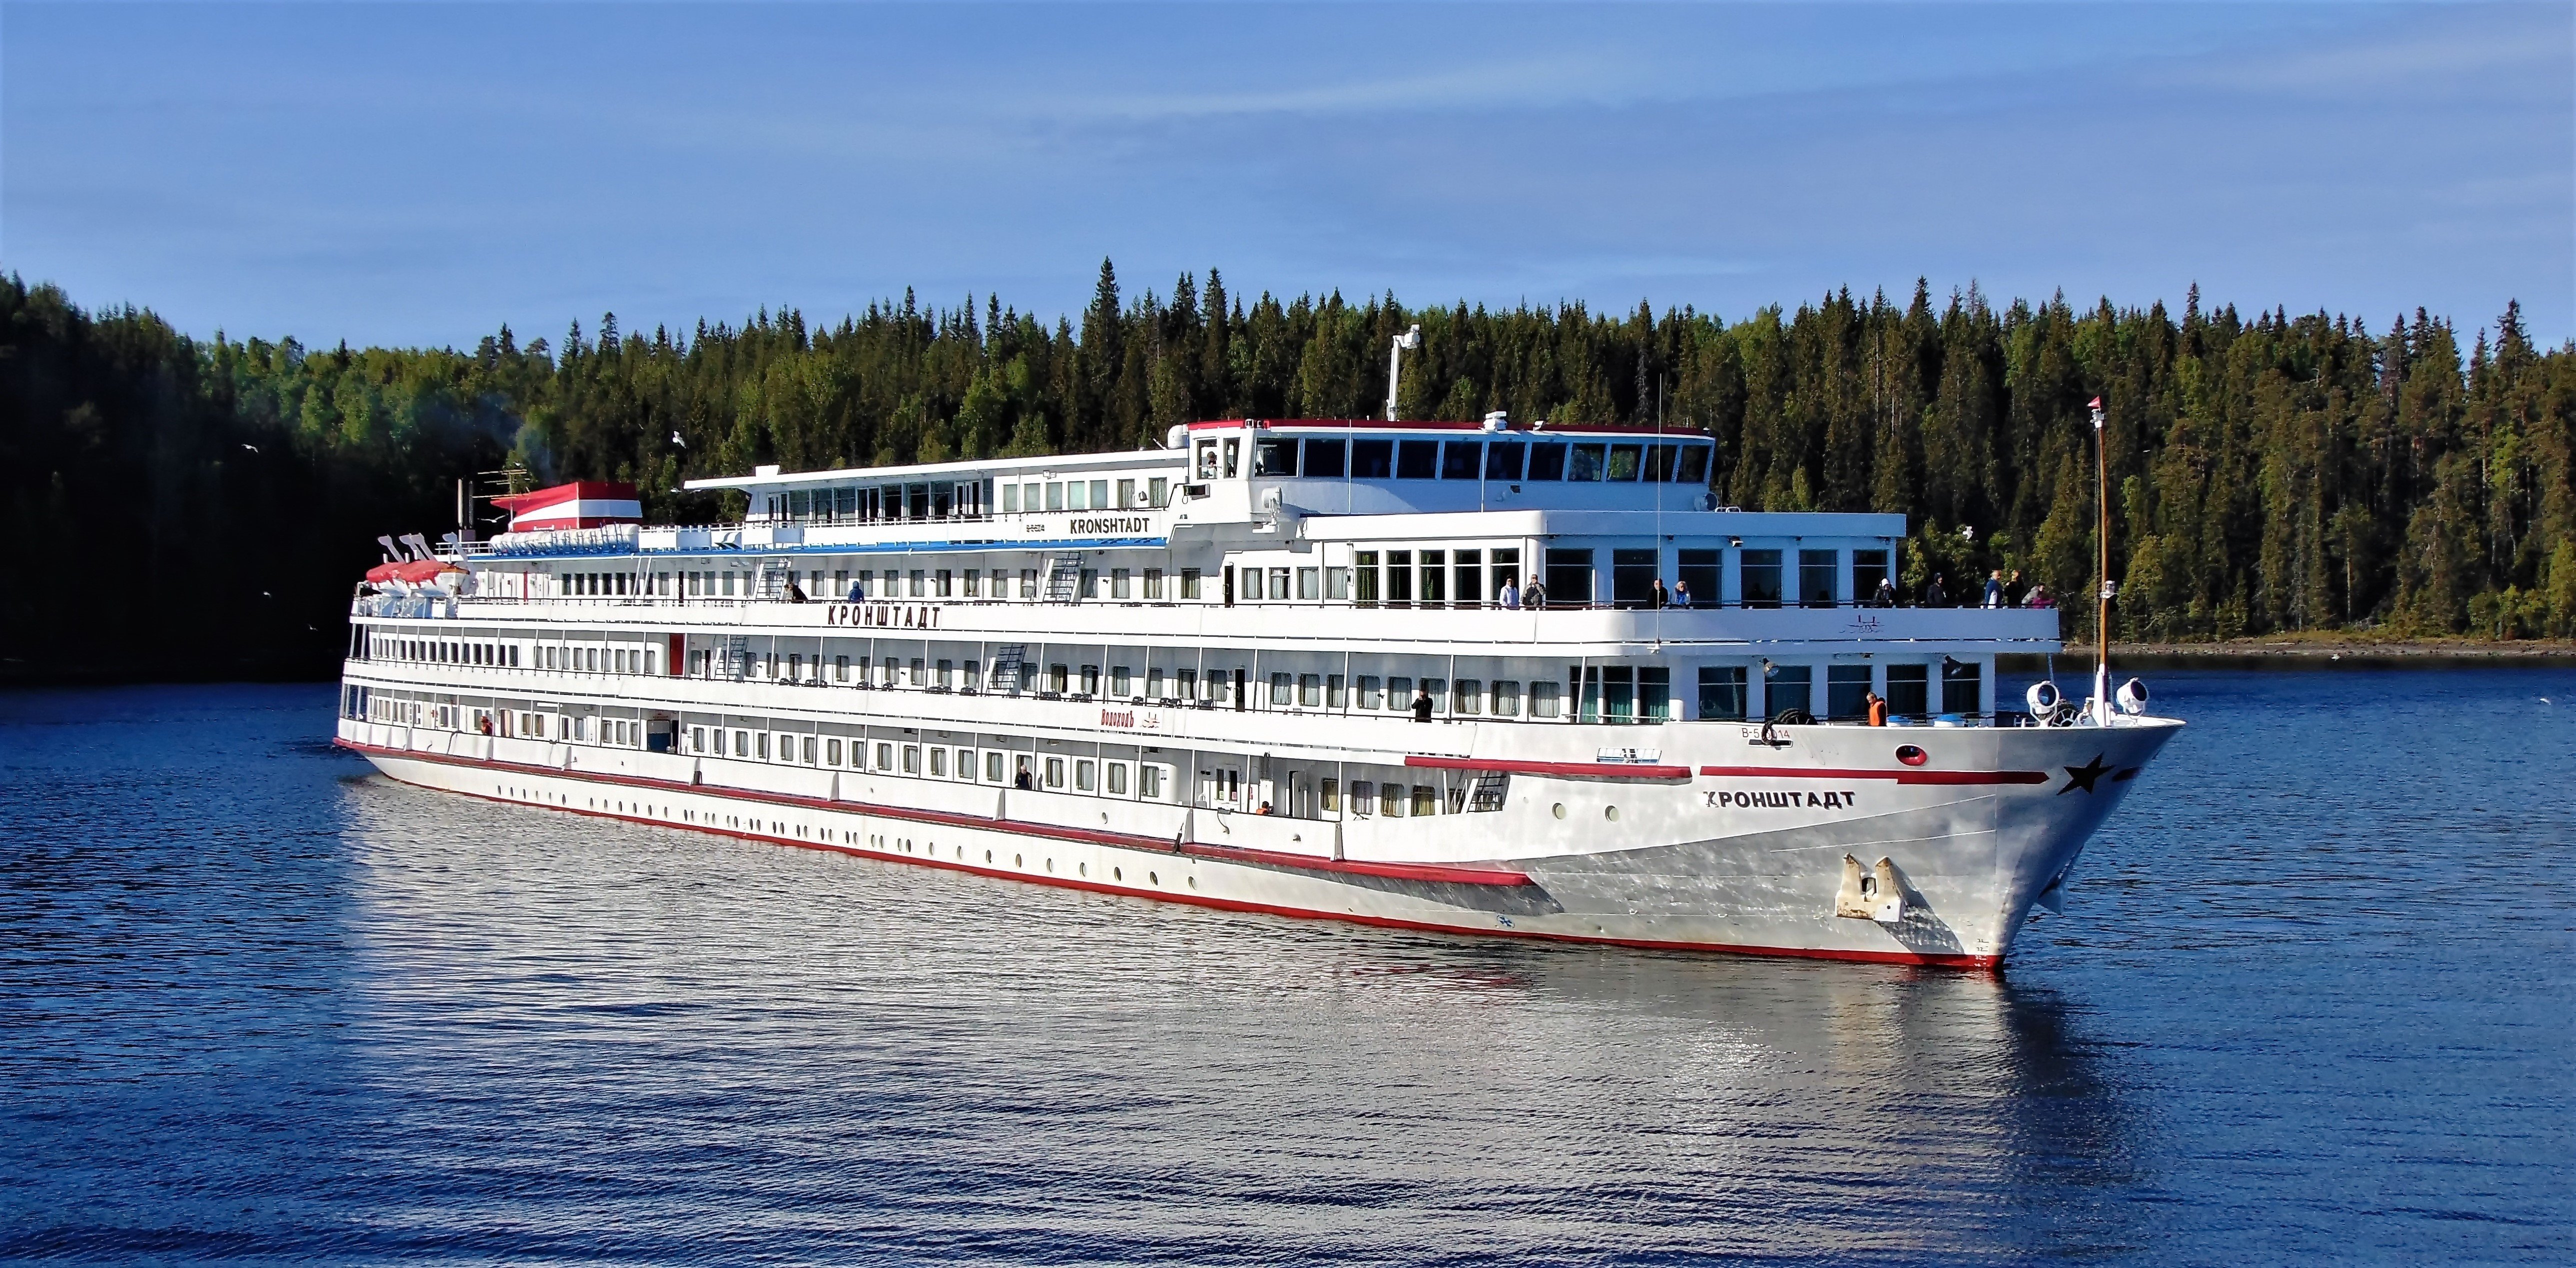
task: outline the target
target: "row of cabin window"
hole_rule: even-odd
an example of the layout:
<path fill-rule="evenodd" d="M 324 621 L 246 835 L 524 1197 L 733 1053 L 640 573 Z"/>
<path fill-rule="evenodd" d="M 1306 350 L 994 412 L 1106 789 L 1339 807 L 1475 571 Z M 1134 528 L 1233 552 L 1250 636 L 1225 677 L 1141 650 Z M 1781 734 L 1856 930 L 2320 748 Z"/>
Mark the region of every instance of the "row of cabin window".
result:
<path fill-rule="evenodd" d="M 667 597 L 673 593 L 673 573 L 579 572 L 559 574 L 558 593 L 564 597 L 629 597 L 657 595 Z"/>
<path fill-rule="evenodd" d="M 1480 607 L 1498 603 L 1506 585 L 1518 588 L 1524 579 L 1519 548 L 1357 551 L 1352 567 L 1247 566 L 1226 571 L 1229 602 L 1348 600 L 1364 605 Z M 1594 603 L 1597 552 L 1590 548 L 1552 548 L 1544 551 L 1546 602 L 1553 606 L 1576 606 Z M 1677 606 L 1715 606 L 1723 600 L 1724 549 L 1680 549 L 1666 601 Z M 1653 602 L 1653 583 L 1662 573 L 1660 551 L 1651 548 L 1613 549 L 1611 604 L 1643 608 Z M 1737 604 L 1758 608 L 1783 606 L 1784 550 L 1742 549 Z M 1832 607 L 1839 603 L 1843 551 L 1822 549 L 1797 551 L 1798 606 Z M 1867 600 L 1889 576 L 1890 552 L 1881 548 L 1849 551 L 1853 599 Z"/>
<path fill-rule="evenodd" d="M 1437 714 L 1550 720 L 1564 717 L 1560 682 L 1510 680 L 1273 672 L 1268 675 L 1267 702 L 1273 708 L 1410 712 L 1417 690 L 1430 696 Z M 1866 714 L 1865 694 L 1877 685 L 1872 664 L 1828 664 L 1820 681 L 1814 665 L 1772 665 L 1758 703 L 1750 694 L 1745 666 L 1701 667 L 1697 718 L 1773 717 L 1792 708 L 1830 719 L 1858 719 Z M 1130 667 L 1052 662 L 1043 671 L 1025 662 L 1020 668 L 1020 689 L 1079 698 L 1142 699 L 1206 702 L 1237 708 L 1242 671 L 1150 668 L 1140 677 Z M 1673 716 L 1670 669 L 1656 666 L 1576 665 L 1563 681 L 1581 684 L 1576 696 L 1577 721 L 1616 723 L 1669 721 Z M 1934 709 L 1929 665 L 1887 664 L 1884 687 L 1891 713 L 1904 718 L 1979 711 L 1982 672 L 1976 663 L 1943 662 L 1938 710 Z M 976 660 L 888 657 L 855 659 L 857 677 L 883 688 L 1000 690 L 1010 686 L 997 675 L 987 680 Z M 835 656 L 828 668 L 822 658 L 772 652 L 759 654 L 750 669 L 759 676 L 792 682 L 852 682 L 853 657 Z M 691 672 L 704 675 L 715 662 L 712 652 L 700 651 Z"/>
<path fill-rule="evenodd" d="M 860 522 L 964 518 L 979 518 L 989 512 L 989 483 L 982 480 L 955 482 L 896 484 L 785 491 L 763 495 L 766 518 L 815 522 Z"/>
<path fill-rule="evenodd" d="M 1352 601 L 1369 606 L 1480 605 L 1498 602 L 1503 586 L 1524 581 L 1518 548 L 1359 551 L 1352 567 L 1246 566 L 1226 569 L 1228 602 Z M 1798 549 L 1793 571 L 1782 549 L 1739 549 L 1737 604 L 1747 607 L 1836 606 L 1847 592 L 1855 602 L 1867 602 L 1890 576 L 1890 552 L 1879 548 L 1849 551 L 1849 591 L 1842 586 L 1845 552 L 1832 549 Z M 864 598 L 1038 599 L 1042 590 L 1039 569 L 893 569 L 855 571 L 813 569 L 795 575 L 811 599 L 850 598 L 854 579 Z M 1113 569 L 1079 571 L 1075 598 L 1155 602 L 1203 599 L 1201 570 Z M 1551 606 L 1582 606 L 1595 602 L 1598 551 L 1591 548 L 1551 548 L 1544 552 L 1543 580 Z M 1677 549 L 1669 596 L 1681 596 L 1689 606 L 1713 606 L 1724 600 L 1724 549 Z M 1638 608 L 1652 603 L 1652 583 L 1663 573 L 1661 551 L 1650 547 L 1611 549 L 1611 604 Z M 690 597 L 750 597 L 754 574 L 732 570 L 681 573 L 683 592 Z M 629 578 L 622 574 L 566 574 L 572 595 L 624 595 Z M 671 593 L 671 574 L 637 576 L 640 592 Z M 1785 587 L 1794 575 L 1794 601 Z"/>
<path fill-rule="evenodd" d="M 812 600 L 823 601 L 857 598 L 1010 599 L 1034 600 L 1040 597 L 1040 574 L 1038 569 L 890 569 L 879 571 L 838 569 L 827 573 L 819 568 L 792 575 Z M 1201 599 L 1204 588 L 1200 569 L 1182 569 L 1176 576 L 1161 568 L 1081 570 L 1077 577 L 1077 598 L 1160 601 Z M 725 571 L 683 573 L 685 592 L 690 597 L 749 597 L 753 594 L 754 573 Z"/>
<path fill-rule="evenodd" d="M 1179 791 L 1172 766 L 1147 762 L 881 740 L 870 740 L 740 728 L 690 726 L 689 750 L 701 755 L 865 771 L 881 774 L 1015 786 L 1044 791 L 1092 794 L 1157 802 L 1171 800 Z M 1357 815 L 1426 816 L 1441 812 L 1442 792 L 1438 786 L 1358 779 L 1350 784 L 1349 811 Z M 1345 809 L 1341 779 L 1326 776 L 1317 782 L 1321 810 L 1335 814 Z M 1463 813 L 1470 788 L 1462 781 L 1449 790 L 1447 812 Z"/>
<path fill-rule="evenodd" d="M 1020 689 L 1078 698 L 1101 697 L 1105 684 L 1107 698 L 1213 702 L 1221 706 L 1235 705 L 1242 671 L 1150 668 L 1140 677 L 1128 666 L 1102 666 L 1053 663 L 1042 674 L 1035 664 L 1020 665 Z M 1357 707 L 1401 714 L 1410 710 L 1417 687 L 1431 696 L 1437 713 L 1522 717 L 1525 703 L 1530 718 L 1560 718 L 1561 684 L 1545 681 L 1528 684 L 1526 698 L 1522 682 L 1426 677 L 1357 675 Z M 873 663 L 864 655 L 854 661 L 858 679 L 883 688 L 1002 690 L 1011 686 L 997 672 L 988 680 L 979 661 L 886 656 Z M 1347 710 L 1353 693 L 1344 675 L 1272 673 L 1268 698 L 1275 707 Z M 756 653 L 747 669 L 754 676 L 795 682 L 848 684 L 853 681 L 853 657 L 834 656 L 828 666 L 820 655 Z M 723 666 L 715 651 L 692 651 L 691 673 L 702 677 Z M 1668 685 L 1669 670 L 1649 668 L 1638 672 Z"/>
<path fill-rule="evenodd" d="M 688 733 L 691 753 L 937 779 L 1016 785 L 1024 774 L 1031 789 L 1093 793 L 1158 801 L 1168 799 L 1174 787 L 1172 766 L 1154 763 L 1022 753 L 1007 750 L 850 738 L 739 728 L 691 726 Z"/>
<path fill-rule="evenodd" d="M 567 715 L 551 715 L 520 709 L 472 709 L 450 703 L 388 697 L 359 687 L 347 715 L 381 723 L 480 733 L 484 720 L 490 718 L 496 735 L 640 748 L 647 747 L 651 729 L 638 720 Z"/>
<path fill-rule="evenodd" d="M 1270 478 L 1325 478 L 1518 482 L 1629 482 L 1706 484 L 1711 446 L 1699 442 L 1570 442 L 1548 440 L 1272 438 L 1258 439 L 1252 450 L 1252 476 Z M 1240 438 L 1213 438 L 1197 441 L 1193 479 L 1231 479 L 1239 475 L 1243 452 Z"/>
<path fill-rule="evenodd" d="M 1171 481 L 1166 476 L 1145 479 L 1049 480 L 1001 485 L 1001 510 L 1003 514 L 1090 510 L 1160 509 L 1170 505 Z"/>
<path fill-rule="evenodd" d="M 400 637 L 378 633 L 370 644 L 370 659 L 514 668 L 520 666 L 521 650 L 516 644 L 465 642 Z"/>
<path fill-rule="evenodd" d="M 640 646 L 592 645 L 539 645 L 535 650 L 537 669 L 562 672 L 630 674 L 658 674 L 658 649 L 648 644 Z"/>
<path fill-rule="evenodd" d="M 1902 718 L 1924 718 L 1944 714 L 1966 715 L 1981 712 L 1983 668 L 1977 663 L 1944 659 L 1936 679 L 1930 664 L 1886 663 L 1882 682 L 1871 664 L 1827 664 L 1819 676 L 1816 666 L 1777 664 L 1768 667 L 1704 666 L 1698 672 L 1698 717 L 1705 719 L 1775 718 L 1793 708 L 1827 720 L 1857 720 L 1867 716 L 1866 694 L 1880 688 L 1891 715 Z M 1602 707 L 1605 715 L 1621 707 L 1616 680 L 1604 682 Z M 1593 691 L 1587 682 L 1583 707 L 1589 721 Z"/>
<path fill-rule="evenodd" d="M 1736 605 L 1753 608 L 1834 607 L 1841 602 L 1845 552 L 1830 548 L 1796 550 L 1794 574 L 1789 573 L 1789 552 L 1773 548 L 1738 548 Z M 1668 600 L 1686 606 L 1713 606 L 1725 601 L 1725 549 L 1677 549 L 1670 595 L 1687 597 Z M 1653 582 L 1662 574 L 1660 552 L 1652 548 L 1615 548 L 1610 551 L 1612 590 L 1608 601 L 1623 608 L 1651 605 Z M 1547 550 L 1545 579 L 1549 603 L 1591 602 L 1595 583 L 1594 550 L 1579 548 Z M 1867 602 L 1890 576 L 1891 551 L 1873 548 L 1848 551 L 1851 601 Z M 1783 588 L 1794 575 L 1795 595 Z"/>

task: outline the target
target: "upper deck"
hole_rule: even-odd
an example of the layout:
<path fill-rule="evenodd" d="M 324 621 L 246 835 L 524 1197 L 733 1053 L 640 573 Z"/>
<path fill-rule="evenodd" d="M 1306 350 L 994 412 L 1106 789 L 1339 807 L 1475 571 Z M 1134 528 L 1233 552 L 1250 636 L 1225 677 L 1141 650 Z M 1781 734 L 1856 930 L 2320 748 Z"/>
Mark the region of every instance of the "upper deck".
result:
<path fill-rule="evenodd" d="M 449 553 L 472 567 L 468 603 L 526 605 L 525 618 L 613 625 L 634 620 L 794 629 L 875 624 L 874 605 L 906 604 L 902 624 L 998 638 L 1067 626 L 1060 604 L 1108 608 L 1069 623 L 1148 638 L 1545 645 L 1934 643 L 1945 649 L 2056 651 L 2059 628 L 2054 610 L 1896 609 L 1889 588 L 1901 558 L 1904 517 L 1891 514 L 1751 512 L 1716 506 L 1706 487 L 1714 449 L 1707 437 L 1632 429 L 1520 427 L 1492 418 L 1483 424 L 1233 420 L 1173 427 L 1163 449 L 789 473 L 767 466 L 749 476 L 689 481 L 688 490 L 736 490 L 747 499 L 742 519 L 718 525 L 641 525 L 639 517 L 507 535 Z M 1545 614 L 1503 613 L 1543 591 Z M 381 601 L 361 615 L 398 615 Z"/>

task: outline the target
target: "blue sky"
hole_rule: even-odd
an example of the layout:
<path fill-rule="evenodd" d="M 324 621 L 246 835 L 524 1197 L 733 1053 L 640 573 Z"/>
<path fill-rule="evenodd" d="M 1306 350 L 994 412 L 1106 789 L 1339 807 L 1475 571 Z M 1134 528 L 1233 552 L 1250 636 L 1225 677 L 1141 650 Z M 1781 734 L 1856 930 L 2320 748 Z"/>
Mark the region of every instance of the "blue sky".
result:
<path fill-rule="evenodd" d="M 792 304 L 825 321 L 912 286 L 934 304 L 990 293 L 1048 315 L 1079 309 L 1106 254 L 1132 291 L 1216 266 L 1238 291 L 1395 293 L 1407 302 L 1689 304 L 1730 317 L 1838 289 L 1982 288 L 1990 295 L 2178 303 L 2194 280 L 2211 301 L 2357 313 L 2377 328 L 2420 306 L 2478 328 L 2518 297 L 2537 338 L 2576 337 L 2576 12 L 2567 5 L 1424 5 L 54 5 L 0 5 L 0 266 L 63 285 L 84 305 L 146 304 L 190 331 L 404 344 L 467 344 L 506 321 L 528 338 L 614 310 L 630 331 Z"/>

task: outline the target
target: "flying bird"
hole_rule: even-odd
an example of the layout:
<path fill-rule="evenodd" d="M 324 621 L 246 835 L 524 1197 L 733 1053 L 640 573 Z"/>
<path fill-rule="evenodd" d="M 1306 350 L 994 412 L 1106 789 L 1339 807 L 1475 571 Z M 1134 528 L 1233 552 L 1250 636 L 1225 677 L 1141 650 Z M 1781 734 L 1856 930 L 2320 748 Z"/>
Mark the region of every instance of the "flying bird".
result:
<path fill-rule="evenodd" d="M 244 442 L 241 447 L 251 452 L 256 453 L 260 452 L 256 446 Z"/>
<path fill-rule="evenodd" d="M 686 443 L 679 431 L 674 430 L 671 435 L 671 443 L 682 447 L 686 447 Z"/>

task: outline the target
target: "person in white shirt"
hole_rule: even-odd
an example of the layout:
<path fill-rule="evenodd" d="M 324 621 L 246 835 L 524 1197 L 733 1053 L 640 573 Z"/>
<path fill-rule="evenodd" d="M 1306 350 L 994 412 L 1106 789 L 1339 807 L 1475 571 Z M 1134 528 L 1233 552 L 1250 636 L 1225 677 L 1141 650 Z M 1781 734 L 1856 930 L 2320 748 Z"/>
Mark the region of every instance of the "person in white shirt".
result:
<path fill-rule="evenodd" d="M 1498 599 L 1499 606 L 1506 609 L 1517 609 L 1521 607 L 1521 592 L 1515 580 L 1507 576 L 1499 592 Z"/>

